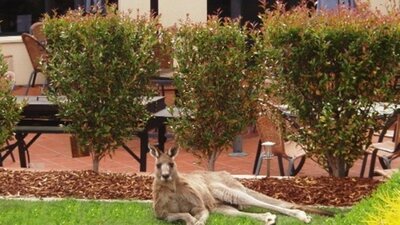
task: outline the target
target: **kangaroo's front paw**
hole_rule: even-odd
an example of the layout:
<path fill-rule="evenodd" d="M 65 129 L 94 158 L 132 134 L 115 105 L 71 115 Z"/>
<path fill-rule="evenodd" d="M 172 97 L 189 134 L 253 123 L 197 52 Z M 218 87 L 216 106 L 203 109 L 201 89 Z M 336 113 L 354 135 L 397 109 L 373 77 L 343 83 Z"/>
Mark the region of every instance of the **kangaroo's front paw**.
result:
<path fill-rule="evenodd" d="M 199 222 L 196 218 L 192 217 L 192 219 L 191 217 L 189 221 L 186 221 L 186 225 L 198 225 L 198 221 Z"/>
<path fill-rule="evenodd" d="M 276 223 L 276 215 L 272 214 L 267 212 L 267 213 L 264 214 L 264 217 L 265 225 L 272 225 Z"/>
<path fill-rule="evenodd" d="M 194 225 L 204 225 L 206 224 L 202 221 L 199 220 L 197 221 L 196 222 Z"/>
<path fill-rule="evenodd" d="M 312 222 L 311 221 L 312 217 L 308 215 L 303 211 L 299 210 L 294 210 L 296 211 L 295 214 L 298 219 L 306 223 Z"/>

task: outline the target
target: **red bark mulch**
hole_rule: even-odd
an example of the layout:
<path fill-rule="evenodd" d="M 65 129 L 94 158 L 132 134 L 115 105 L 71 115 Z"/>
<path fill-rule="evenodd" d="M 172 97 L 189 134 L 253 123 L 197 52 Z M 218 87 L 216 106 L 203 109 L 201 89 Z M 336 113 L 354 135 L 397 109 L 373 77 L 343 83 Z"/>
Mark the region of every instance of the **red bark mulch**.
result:
<path fill-rule="evenodd" d="M 151 199 L 151 186 L 153 179 L 151 176 L 147 176 L 113 173 L 101 173 L 97 174 L 91 171 L 53 171 L 45 172 L 21 170 L 8 170 L 0 168 L 0 196 L 43 197 L 51 197 L 89 199 L 135 199 L 146 200 Z M 295 177 L 291 179 L 278 179 L 274 178 L 254 179 L 242 179 L 241 182 L 246 186 L 252 189 L 273 197 L 300 204 L 313 205 L 350 206 L 356 203 L 365 197 L 370 195 L 376 188 L 380 181 L 364 178 L 344 178 L 322 177 L 315 178 L 311 177 Z"/>

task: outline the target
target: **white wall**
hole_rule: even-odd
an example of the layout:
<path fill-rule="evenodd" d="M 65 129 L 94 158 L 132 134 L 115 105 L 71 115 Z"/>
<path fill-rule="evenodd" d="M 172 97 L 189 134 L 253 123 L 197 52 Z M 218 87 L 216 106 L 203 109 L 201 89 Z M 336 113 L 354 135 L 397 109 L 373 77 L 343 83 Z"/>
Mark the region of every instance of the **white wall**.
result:
<path fill-rule="evenodd" d="M 205 22 L 207 19 L 207 0 L 159 0 L 159 13 L 161 16 L 161 23 L 165 26 L 171 26 L 179 23 L 179 20 L 186 20 L 188 14 L 191 21 L 196 22 Z"/>
<path fill-rule="evenodd" d="M 179 23 L 179 20 L 185 20 L 187 16 L 194 22 L 205 22 L 207 19 L 207 0 L 159 0 L 159 13 L 161 16 L 161 23 L 165 26 L 170 26 Z M 4 55 L 11 55 L 12 57 L 14 71 L 16 75 L 16 85 L 25 85 L 28 83 L 29 77 L 33 69 L 27 52 L 20 36 L 17 36 L 10 36 L 0 37 L 0 49 Z M 138 12 L 142 15 L 150 13 L 150 0 L 119 0 L 118 5 L 120 11 L 126 12 L 131 11 L 133 16 L 136 16 Z M 39 75 L 36 81 L 37 84 L 41 84 L 44 80 L 43 76 Z"/>
<path fill-rule="evenodd" d="M 12 64 L 13 72 L 15 73 L 16 85 L 27 85 L 30 75 L 33 69 L 31 62 L 24 44 L 23 44 L 21 36 L 5 36 L 0 38 L 0 49 L 3 55 L 12 55 Z M 44 79 L 40 74 L 36 79 L 36 83 L 39 84 L 43 83 Z"/>
<path fill-rule="evenodd" d="M 207 19 L 207 0 L 159 0 L 158 7 L 159 5 L 159 12 L 161 23 L 166 27 L 178 24 L 180 20 L 186 20 L 187 16 L 194 22 L 205 22 Z M 141 15 L 150 13 L 150 0 L 119 0 L 118 6 L 120 11 L 126 12 L 131 11 L 133 16 L 136 16 L 139 11 L 140 16 Z"/>
<path fill-rule="evenodd" d="M 366 2 L 370 4 L 370 8 L 374 10 L 377 10 L 384 14 L 388 13 L 387 12 L 388 7 L 391 8 L 393 6 L 393 0 L 363 0 L 361 1 Z M 400 2 L 399 0 L 395 0 L 394 2 L 397 2 L 397 8 L 399 8 L 399 4 Z"/>
<path fill-rule="evenodd" d="M 118 10 L 123 12 L 127 12 L 131 11 L 133 16 L 137 16 L 139 12 L 140 15 L 147 14 L 150 12 L 150 0 L 119 0 L 118 3 Z"/>

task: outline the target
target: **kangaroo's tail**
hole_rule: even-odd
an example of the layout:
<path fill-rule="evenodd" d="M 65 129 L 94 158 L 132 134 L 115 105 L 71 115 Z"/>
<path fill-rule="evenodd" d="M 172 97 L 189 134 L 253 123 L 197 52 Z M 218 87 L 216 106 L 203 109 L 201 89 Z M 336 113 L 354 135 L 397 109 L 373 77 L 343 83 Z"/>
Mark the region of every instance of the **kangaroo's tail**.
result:
<path fill-rule="evenodd" d="M 253 197 L 261 201 L 278 206 L 285 208 L 302 210 L 309 213 L 322 215 L 325 216 L 334 216 L 334 213 L 330 211 L 323 209 L 315 207 L 302 205 L 296 204 L 270 197 L 250 189 L 246 188 L 246 192 Z"/>

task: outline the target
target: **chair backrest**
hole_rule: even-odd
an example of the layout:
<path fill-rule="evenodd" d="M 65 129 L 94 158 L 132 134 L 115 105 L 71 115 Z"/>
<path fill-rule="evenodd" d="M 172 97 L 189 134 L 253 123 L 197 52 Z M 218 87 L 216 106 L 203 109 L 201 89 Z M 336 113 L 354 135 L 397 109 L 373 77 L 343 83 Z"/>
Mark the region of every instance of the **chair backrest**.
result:
<path fill-rule="evenodd" d="M 44 44 L 46 41 L 46 37 L 43 31 L 43 23 L 41 22 L 36 22 L 30 26 L 30 32 L 40 43 Z"/>
<path fill-rule="evenodd" d="M 31 61 L 33 68 L 36 72 L 41 72 L 40 65 L 41 61 L 46 59 L 47 57 L 47 53 L 45 47 L 33 36 L 29 34 L 25 33 L 21 34 L 23 42 L 24 43 Z"/>
<path fill-rule="evenodd" d="M 278 155 L 285 155 L 284 142 L 282 135 L 282 132 L 278 125 L 270 119 L 267 115 L 263 115 L 258 118 L 256 122 L 256 128 L 262 142 L 268 141 L 276 143 L 275 144 L 271 150 L 273 154 Z"/>
<path fill-rule="evenodd" d="M 161 47 L 157 46 L 155 50 L 155 56 L 160 64 L 160 69 L 163 70 L 168 69 L 172 69 L 173 67 L 173 60 L 171 54 L 172 53 L 164 52 L 162 51 Z"/>

